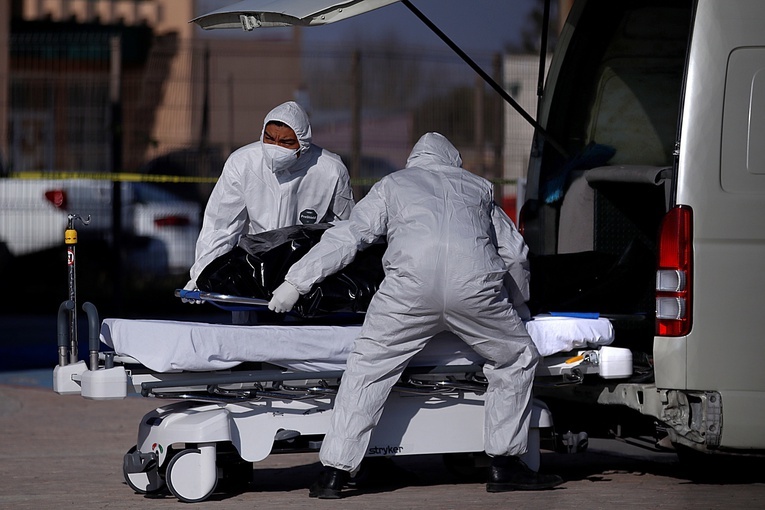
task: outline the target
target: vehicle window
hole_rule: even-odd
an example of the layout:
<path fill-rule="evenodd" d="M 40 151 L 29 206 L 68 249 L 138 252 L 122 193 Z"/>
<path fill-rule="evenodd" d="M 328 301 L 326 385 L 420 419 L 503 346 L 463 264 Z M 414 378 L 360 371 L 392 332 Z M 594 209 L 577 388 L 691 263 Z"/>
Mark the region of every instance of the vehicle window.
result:
<path fill-rule="evenodd" d="M 765 190 L 765 146 L 762 142 L 765 138 L 765 48 L 738 48 L 731 53 L 726 74 L 724 106 L 722 149 L 722 170 L 721 181 L 723 189 L 729 192 L 762 194 Z"/>
<path fill-rule="evenodd" d="M 691 18 L 690 1 L 672 0 L 642 3 L 637 8 L 629 2 L 614 2 L 606 0 L 589 1 L 567 51 L 566 62 L 561 70 L 555 90 L 548 128 L 555 138 L 564 141 L 573 154 L 591 142 L 612 146 L 616 149 L 612 164 L 669 165 L 672 160 L 687 43 Z"/>

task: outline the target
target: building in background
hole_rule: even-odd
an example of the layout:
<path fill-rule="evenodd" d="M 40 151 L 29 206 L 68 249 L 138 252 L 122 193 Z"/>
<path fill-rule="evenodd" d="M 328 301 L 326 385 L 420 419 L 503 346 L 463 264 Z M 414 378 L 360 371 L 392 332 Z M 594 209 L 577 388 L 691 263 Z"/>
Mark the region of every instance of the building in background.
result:
<path fill-rule="evenodd" d="M 497 183 L 497 196 L 508 213 L 515 218 L 517 184 L 525 174 L 533 129 L 448 48 L 412 48 L 394 39 L 375 41 L 361 48 L 351 43 L 325 47 L 302 44 L 301 30 L 331 30 L 327 28 L 293 28 L 203 31 L 189 20 L 232 2 L 228 0 L 0 0 L 0 161 L 5 172 L 42 171 L 110 172 L 116 170 L 167 175 L 189 175 L 209 180 L 190 191 L 203 201 L 227 154 L 259 137 L 263 117 L 274 105 L 293 98 L 302 104 L 312 117 L 315 142 L 344 156 L 353 177 L 366 181 L 380 177 L 381 169 L 402 167 L 413 143 L 426 131 L 441 131 L 460 148 L 466 168 Z M 537 56 L 472 55 L 533 116 L 536 110 Z M 119 66 L 112 66 L 112 46 L 117 36 L 121 44 Z M 115 81 L 120 95 L 115 102 Z"/>
<path fill-rule="evenodd" d="M 301 83 L 300 29 L 265 31 L 254 37 L 221 37 L 206 33 L 190 22 L 207 3 L 187 0 L 0 0 L 0 78 L 4 96 L 0 95 L 0 157 L 10 171 L 57 171 L 106 172 L 118 169 L 133 172 L 152 160 L 201 163 L 212 159 L 183 156 L 227 152 L 259 137 L 263 117 L 274 105 L 293 98 Z M 121 44 L 119 66 L 112 66 L 115 37 Z M 202 175 L 219 170 L 202 166 L 188 170 Z M 114 160 L 114 137 L 118 140 L 118 160 Z M 162 168 L 154 164 L 151 171 L 162 172 Z M 180 154 L 174 159 L 166 157 L 170 154 Z"/>
<path fill-rule="evenodd" d="M 528 160 L 533 129 L 447 46 L 417 47 L 398 37 L 312 44 L 305 31 L 333 29 L 329 27 L 205 31 L 188 21 L 234 0 L 0 0 L 0 177 L 33 171 L 51 178 L 67 171 L 87 179 L 115 180 L 114 171 L 138 173 L 137 179 L 161 181 L 163 196 L 204 204 L 229 152 L 260 137 L 263 117 L 274 105 L 293 98 L 309 110 L 316 143 L 344 156 L 360 200 L 375 180 L 402 167 L 414 143 L 426 131 L 442 132 L 460 149 L 466 169 L 496 182 L 496 198 L 513 218 Z M 103 239 L 92 228 L 77 254 L 89 275 L 79 288 L 90 298 L 111 299 L 116 310 L 124 298 L 137 306 L 158 300 L 168 307 L 178 275 L 156 276 L 136 253 L 144 253 L 155 263 L 161 260 L 157 236 L 125 235 L 130 226 L 119 210 L 135 205 L 119 186 L 100 182 L 108 212 L 101 214 Z M 475 52 L 470 56 L 534 116 L 536 109 L 537 57 Z M 22 289 L 39 304 L 39 291 L 65 285 L 61 251 L 56 247 L 15 258 L 7 273 L 24 281 L 12 287 Z M 46 228 L 55 234 L 62 227 L 35 220 L 19 230 L 27 241 Z M 193 251 L 193 244 L 171 235 L 163 238 L 168 254 Z M 58 193 L 41 197 L 29 187 L 26 193 L 47 209 L 53 199 L 62 213 L 78 212 L 57 201 Z M 177 227 L 178 217 L 152 224 L 169 234 Z M 34 184 L 34 180 L 1 179 L 22 187 Z M 23 203 L 21 215 L 30 221 L 29 203 Z M 3 243 L 0 239 L 0 270 L 3 265 Z M 27 303 L 14 294 L 12 302 Z M 193 177 L 190 183 L 176 177 Z"/>
<path fill-rule="evenodd" d="M 7 162 L 8 146 L 8 125 L 7 121 L 8 115 L 9 53 L 11 4 L 10 0 L 0 0 L 0 177 L 6 174 L 5 166 Z"/>

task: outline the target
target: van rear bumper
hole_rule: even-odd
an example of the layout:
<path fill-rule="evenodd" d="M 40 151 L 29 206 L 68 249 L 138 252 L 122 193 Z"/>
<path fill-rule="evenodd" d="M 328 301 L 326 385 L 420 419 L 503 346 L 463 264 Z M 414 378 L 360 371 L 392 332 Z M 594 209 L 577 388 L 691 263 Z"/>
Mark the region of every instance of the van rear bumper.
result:
<path fill-rule="evenodd" d="M 693 391 L 660 389 L 653 383 L 626 383 L 612 384 L 601 382 L 594 384 L 582 384 L 568 387 L 546 388 L 535 388 L 535 396 L 544 401 L 557 401 L 581 406 L 588 409 L 594 421 L 589 426 L 597 426 L 598 422 L 625 425 L 622 429 L 641 436 L 655 435 L 656 447 L 670 448 L 674 445 L 681 445 L 697 450 L 712 450 L 721 447 L 723 426 L 722 413 L 722 398 L 719 392 L 709 391 Z M 634 415 L 624 412 L 624 406 L 648 419 L 640 420 Z M 551 406 L 555 422 L 566 420 L 556 415 L 555 406 Z M 622 432 L 611 432 L 621 436 Z"/>
<path fill-rule="evenodd" d="M 680 444 L 697 449 L 711 449 L 720 447 L 722 435 L 722 398 L 719 392 L 711 391 L 685 391 L 660 389 L 652 384 L 631 384 L 627 383 L 609 387 L 604 387 L 598 396 L 597 403 L 604 405 L 623 405 L 635 410 L 643 415 L 653 417 L 666 426 L 668 441 L 673 444 Z"/>

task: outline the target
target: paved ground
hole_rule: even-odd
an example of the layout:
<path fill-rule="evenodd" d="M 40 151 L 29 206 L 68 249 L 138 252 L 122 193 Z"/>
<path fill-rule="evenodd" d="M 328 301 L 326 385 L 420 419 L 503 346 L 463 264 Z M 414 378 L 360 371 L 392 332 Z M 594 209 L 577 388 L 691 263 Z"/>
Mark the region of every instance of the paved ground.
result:
<path fill-rule="evenodd" d="M 588 453 L 568 455 L 543 452 L 542 469 L 562 475 L 567 482 L 555 491 L 488 494 L 480 478 L 463 478 L 446 468 L 440 456 L 399 457 L 389 469 L 375 478 L 378 483 L 364 492 L 351 492 L 339 502 L 308 499 L 306 488 L 320 468 L 316 454 L 272 455 L 256 465 L 252 484 L 243 491 L 217 494 L 195 507 L 232 509 L 277 508 L 284 510 L 310 508 L 417 509 L 515 508 L 638 509 L 652 508 L 671 509 L 765 509 L 765 478 L 761 471 L 720 483 L 698 483 L 690 480 L 672 454 L 650 454 L 643 450 L 616 448 L 615 442 L 592 442 Z M 149 509 L 178 508 L 182 504 L 170 495 L 149 498 L 132 492 L 122 479 L 122 455 L 134 444 L 139 418 L 159 403 L 155 400 L 133 397 L 118 401 L 89 401 L 76 396 L 61 396 L 53 393 L 47 381 L 48 370 L 0 374 L 0 509 L 86 508 L 91 509 Z"/>

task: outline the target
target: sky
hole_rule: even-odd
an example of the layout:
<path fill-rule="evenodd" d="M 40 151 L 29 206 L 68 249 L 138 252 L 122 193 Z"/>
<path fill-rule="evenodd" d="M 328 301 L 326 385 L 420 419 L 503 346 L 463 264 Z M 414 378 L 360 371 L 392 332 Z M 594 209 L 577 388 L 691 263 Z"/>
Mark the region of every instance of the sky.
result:
<path fill-rule="evenodd" d="M 500 53 L 508 43 L 518 42 L 518 35 L 528 20 L 528 15 L 537 0 L 411 0 L 413 5 L 422 12 L 448 36 L 467 53 Z M 423 49 L 448 49 L 445 43 L 435 34 L 403 4 L 398 2 L 367 13 L 332 24 L 305 28 L 303 32 L 304 41 L 308 44 L 334 44 L 352 41 L 381 39 L 392 34 L 399 40 Z M 204 0 L 199 3 L 199 7 L 204 13 L 236 2 L 232 0 Z M 264 31 L 263 36 L 270 35 L 264 32 L 281 29 L 258 29 Z"/>
<path fill-rule="evenodd" d="M 412 0 L 412 4 L 423 13 L 448 36 L 464 50 L 493 53 L 502 51 L 506 43 L 516 40 L 527 18 L 528 13 L 533 4 L 533 0 Z M 398 2 L 371 12 L 333 24 L 308 28 L 303 32 L 304 39 L 318 42 L 331 41 L 336 38 L 347 38 L 354 40 L 359 37 L 378 38 L 394 32 L 398 39 L 407 41 L 416 46 L 431 48 L 446 47 L 444 43 L 419 19 L 404 5 Z"/>

